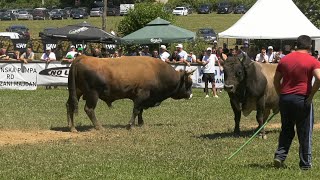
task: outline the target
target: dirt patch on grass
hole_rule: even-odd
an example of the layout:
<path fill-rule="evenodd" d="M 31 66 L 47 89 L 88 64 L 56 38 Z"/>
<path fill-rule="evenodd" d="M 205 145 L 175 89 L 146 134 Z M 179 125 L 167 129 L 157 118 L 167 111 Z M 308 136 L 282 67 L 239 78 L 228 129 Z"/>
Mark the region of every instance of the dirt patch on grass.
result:
<path fill-rule="evenodd" d="M 82 132 L 78 133 L 64 132 L 45 130 L 47 131 L 29 131 L 9 130 L 1 130 L 0 133 L 0 146 L 10 145 L 25 144 L 35 143 L 46 142 L 50 142 L 59 140 L 76 139 L 85 139 L 94 136 L 94 132 Z"/>

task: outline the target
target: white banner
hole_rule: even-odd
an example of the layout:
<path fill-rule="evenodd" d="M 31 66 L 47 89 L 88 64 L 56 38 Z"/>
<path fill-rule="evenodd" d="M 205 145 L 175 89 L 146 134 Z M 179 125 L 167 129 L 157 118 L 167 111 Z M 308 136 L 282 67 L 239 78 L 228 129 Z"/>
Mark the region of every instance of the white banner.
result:
<path fill-rule="evenodd" d="M 34 63 L 25 64 L 12 62 L 10 63 L 0 63 L 0 89 L 6 89 L 29 90 L 35 90 L 37 87 L 37 85 L 43 85 L 41 86 L 50 85 L 54 85 L 67 86 L 68 82 L 68 78 L 69 70 L 71 64 L 64 63 L 58 62 L 45 63 L 39 61 L 38 63 L 32 62 Z M 191 71 L 195 69 L 197 70 L 191 76 L 193 83 L 193 88 L 204 88 L 204 82 L 202 82 L 202 74 L 203 76 L 202 66 L 190 66 L 190 67 L 183 65 L 170 65 L 177 70 L 186 70 Z M 224 84 L 224 77 L 223 72 L 221 72 L 218 66 L 216 66 L 215 73 L 215 82 L 216 88 L 223 88 Z M 211 84 L 209 82 L 209 88 L 211 88 Z"/>
<path fill-rule="evenodd" d="M 32 64 L 14 63 L 0 63 L 0 89 L 5 89 L 26 90 L 36 90 L 37 86 L 37 74 L 38 72 L 36 68 L 36 64 Z"/>
<path fill-rule="evenodd" d="M 190 67 L 182 65 L 171 65 L 177 70 L 181 70 L 179 69 L 191 71 L 195 69 L 197 69 L 196 70 L 191 77 L 193 82 L 193 87 L 196 88 L 204 88 L 205 86 L 205 84 L 202 80 L 203 72 L 203 67 L 201 66 L 190 66 Z M 223 88 L 224 86 L 224 76 L 223 71 L 220 71 L 220 68 L 217 66 L 215 66 L 215 84 L 216 88 Z M 211 83 L 209 83 L 208 87 L 211 88 Z"/>
<path fill-rule="evenodd" d="M 39 69 L 38 76 L 38 80 L 37 84 L 40 85 L 67 85 L 68 83 L 68 79 L 69 69 L 71 65 L 72 64 L 64 64 L 58 63 L 54 62 L 56 63 L 36 63 L 38 71 Z"/>

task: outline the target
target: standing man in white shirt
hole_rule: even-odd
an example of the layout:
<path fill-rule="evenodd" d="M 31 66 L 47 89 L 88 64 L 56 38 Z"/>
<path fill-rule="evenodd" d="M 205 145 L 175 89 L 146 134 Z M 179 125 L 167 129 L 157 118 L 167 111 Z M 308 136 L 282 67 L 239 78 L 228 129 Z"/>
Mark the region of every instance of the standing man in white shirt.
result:
<path fill-rule="evenodd" d="M 188 56 L 188 53 L 187 52 L 183 50 L 183 45 L 181 44 L 179 44 L 175 47 L 177 48 L 178 56 L 178 57 L 176 61 L 182 63 L 184 63 L 188 66 L 190 66 L 190 64 L 187 60 Z"/>
<path fill-rule="evenodd" d="M 47 47 L 49 48 L 46 48 L 46 52 L 42 54 L 41 59 L 42 60 L 47 62 L 48 64 L 50 61 L 54 61 L 56 60 L 56 56 L 54 52 L 51 52 L 51 48 Z"/>
<path fill-rule="evenodd" d="M 220 68 L 220 64 L 216 55 L 214 54 L 212 54 L 212 48 L 210 47 L 208 47 L 206 53 L 203 57 L 202 61 L 200 61 L 203 66 L 203 74 L 202 79 L 205 83 L 205 90 L 206 96 L 204 97 L 208 98 L 209 97 L 208 88 L 208 83 L 210 82 L 212 85 L 212 89 L 213 97 L 218 98 L 216 91 L 215 84 L 215 63 L 217 62 Z"/>
<path fill-rule="evenodd" d="M 168 53 L 165 45 L 161 45 L 160 48 L 160 55 L 159 55 L 161 60 L 165 62 L 170 62 L 170 58 L 169 60 L 170 56 L 170 54 Z"/>

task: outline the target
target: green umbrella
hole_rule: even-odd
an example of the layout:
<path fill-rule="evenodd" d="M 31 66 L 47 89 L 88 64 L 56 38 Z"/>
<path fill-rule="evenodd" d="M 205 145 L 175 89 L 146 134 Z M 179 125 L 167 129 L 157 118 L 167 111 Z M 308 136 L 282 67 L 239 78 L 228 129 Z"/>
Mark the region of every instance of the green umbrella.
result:
<path fill-rule="evenodd" d="M 150 22 L 144 27 L 122 38 L 121 41 L 124 44 L 152 44 L 169 43 L 180 42 L 193 41 L 197 35 L 193 32 L 173 25 L 169 22 L 158 17 L 154 20 Z"/>

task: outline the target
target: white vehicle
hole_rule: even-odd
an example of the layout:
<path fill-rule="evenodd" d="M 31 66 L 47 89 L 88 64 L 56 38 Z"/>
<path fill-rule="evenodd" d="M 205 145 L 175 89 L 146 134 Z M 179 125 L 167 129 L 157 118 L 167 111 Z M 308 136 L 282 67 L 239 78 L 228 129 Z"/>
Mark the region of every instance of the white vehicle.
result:
<path fill-rule="evenodd" d="M 18 33 L 14 32 L 0 32 L 0 37 L 7 37 L 11 39 L 20 39 L 20 35 Z"/>
<path fill-rule="evenodd" d="M 33 17 L 29 12 L 25 11 L 20 11 L 18 14 L 18 15 L 17 19 L 20 20 L 32 20 L 33 18 Z"/>
<path fill-rule="evenodd" d="M 130 9 L 134 9 L 134 4 L 120 4 L 120 15 L 126 15 Z"/>
<path fill-rule="evenodd" d="M 176 15 L 187 16 L 188 14 L 188 9 L 185 7 L 177 7 L 173 10 L 173 14 Z"/>
<path fill-rule="evenodd" d="M 92 8 L 90 12 L 90 17 L 98 17 L 102 16 L 103 13 L 102 8 Z"/>

